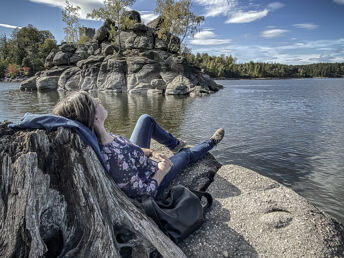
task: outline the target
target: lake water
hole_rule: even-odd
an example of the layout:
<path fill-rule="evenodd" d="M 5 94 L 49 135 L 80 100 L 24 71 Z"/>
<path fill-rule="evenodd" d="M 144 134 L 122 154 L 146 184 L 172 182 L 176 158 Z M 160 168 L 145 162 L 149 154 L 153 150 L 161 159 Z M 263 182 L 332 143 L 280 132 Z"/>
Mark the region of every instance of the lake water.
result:
<path fill-rule="evenodd" d="M 201 98 L 195 98 L 168 96 L 150 96 L 104 93 L 93 93 L 100 98 L 108 110 L 109 114 L 106 126 L 108 130 L 129 137 L 138 117 L 144 113 L 154 116 L 158 122 L 172 133 L 186 140 L 191 144 L 195 144 L 211 136 L 218 127 L 224 127 L 226 131 L 225 139 L 211 152 L 222 164 L 231 163 L 241 165 L 254 170 L 283 184 L 290 187 L 326 212 L 344 223 L 344 93 L 344 79 L 293 79 L 291 80 L 234 80 L 218 81 L 226 87 L 217 93 Z M 0 121 L 5 120 L 16 121 L 26 112 L 39 113 L 50 112 L 54 104 L 66 94 L 58 92 L 20 92 L 17 84 L 0 83 Z"/>

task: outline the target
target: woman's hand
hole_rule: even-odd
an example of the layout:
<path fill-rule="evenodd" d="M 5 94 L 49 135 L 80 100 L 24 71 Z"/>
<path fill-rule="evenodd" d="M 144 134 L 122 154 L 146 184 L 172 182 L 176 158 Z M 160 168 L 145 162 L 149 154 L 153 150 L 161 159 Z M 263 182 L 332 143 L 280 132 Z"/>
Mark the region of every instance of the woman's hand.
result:
<path fill-rule="evenodd" d="M 158 167 L 160 171 L 161 171 L 165 174 L 167 174 L 173 165 L 173 164 L 170 160 L 170 163 L 169 160 L 162 160 L 164 161 L 160 161 L 158 164 Z M 172 165 L 170 164 L 172 163 Z"/>
<path fill-rule="evenodd" d="M 166 155 L 156 151 L 153 151 L 152 153 L 152 157 L 162 162 L 163 161 L 167 161 L 172 168 L 173 164 Z"/>
<path fill-rule="evenodd" d="M 159 186 L 161 182 L 168 172 L 169 172 L 173 164 L 172 162 L 170 161 L 167 159 L 168 160 L 160 161 L 158 164 L 158 169 L 159 169 L 152 178 L 156 180 L 158 183 Z M 172 164 L 172 165 L 170 163 L 171 162 Z"/>

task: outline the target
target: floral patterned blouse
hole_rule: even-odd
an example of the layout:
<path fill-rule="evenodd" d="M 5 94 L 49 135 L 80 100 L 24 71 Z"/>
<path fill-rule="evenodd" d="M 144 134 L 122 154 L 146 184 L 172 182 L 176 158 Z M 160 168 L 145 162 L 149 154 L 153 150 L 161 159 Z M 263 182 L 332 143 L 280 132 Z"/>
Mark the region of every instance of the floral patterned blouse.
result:
<path fill-rule="evenodd" d="M 109 173 L 118 185 L 129 197 L 134 198 L 148 194 L 155 197 L 157 193 L 158 184 L 156 180 L 152 178 L 158 169 L 157 162 L 154 161 L 145 156 L 143 150 L 138 146 L 132 143 L 124 137 L 115 135 L 110 133 L 115 139 L 110 143 L 100 146 L 100 149 L 105 161 Z"/>

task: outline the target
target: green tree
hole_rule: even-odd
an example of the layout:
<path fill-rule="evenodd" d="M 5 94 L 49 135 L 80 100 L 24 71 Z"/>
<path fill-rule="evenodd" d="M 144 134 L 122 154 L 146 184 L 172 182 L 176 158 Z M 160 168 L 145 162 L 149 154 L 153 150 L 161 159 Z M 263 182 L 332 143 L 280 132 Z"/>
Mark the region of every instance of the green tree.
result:
<path fill-rule="evenodd" d="M 44 69 L 44 63 L 46 56 L 50 53 L 51 49 L 56 47 L 56 42 L 52 34 L 48 31 L 40 31 L 31 25 L 29 25 L 20 29 L 14 29 L 9 39 L 5 36 L 0 37 L 0 77 L 4 76 L 6 70 L 10 67 L 10 74 L 15 75 L 13 70 L 21 70 L 25 67 L 29 67 L 30 69 L 25 68 L 24 70 L 34 72 Z"/>
<path fill-rule="evenodd" d="M 126 8 L 132 6 L 136 0 L 104 0 L 104 7 L 94 10 L 91 13 L 87 14 L 87 17 L 96 18 L 104 20 L 109 20 L 115 24 L 116 28 L 111 24 L 111 31 L 110 33 L 112 38 L 115 39 L 117 36 L 119 48 L 119 53 L 121 53 L 121 47 L 120 34 L 121 30 L 125 28 L 128 24 L 132 22 L 129 18 L 124 15 Z"/>
<path fill-rule="evenodd" d="M 52 49 L 57 48 L 56 41 L 51 38 L 45 38 L 43 44 L 42 44 L 39 45 L 39 57 L 44 60 L 48 56 Z"/>
<path fill-rule="evenodd" d="M 8 56 L 8 40 L 6 34 L 5 34 L 1 36 L 0 37 L 0 58 L 2 59 L 6 59 Z"/>
<path fill-rule="evenodd" d="M 199 29 L 200 23 L 205 20 L 203 16 L 196 16 L 191 10 L 191 0 L 182 0 L 178 1 L 170 0 L 157 0 L 157 6 L 155 12 L 161 16 L 162 22 L 159 27 L 158 33 L 158 37 L 164 40 L 169 39 L 168 48 L 169 51 L 172 39 L 172 35 L 179 37 L 182 44 L 186 37 L 190 35 L 193 36 Z"/>
<path fill-rule="evenodd" d="M 62 21 L 66 23 L 66 27 L 64 27 L 65 39 L 66 42 L 73 43 L 77 43 L 79 39 L 79 33 L 78 35 L 79 29 L 79 13 L 80 7 L 78 6 L 74 6 L 67 0 L 65 6 L 63 11 L 62 9 Z"/>

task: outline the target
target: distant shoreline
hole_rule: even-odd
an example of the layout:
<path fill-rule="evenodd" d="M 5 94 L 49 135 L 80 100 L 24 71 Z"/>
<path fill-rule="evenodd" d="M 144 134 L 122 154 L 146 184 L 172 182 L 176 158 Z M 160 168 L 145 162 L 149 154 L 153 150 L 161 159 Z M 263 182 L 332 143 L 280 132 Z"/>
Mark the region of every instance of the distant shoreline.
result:
<path fill-rule="evenodd" d="M 275 77 L 257 78 L 236 78 L 218 77 L 211 77 L 211 79 L 216 80 L 282 80 L 299 79 L 344 79 L 344 77 L 284 77 L 286 78 L 279 77 Z"/>
<path fill-rule="evenodd" d="M 217 77 L 210 77 L 211 79 L 216 80 L 282 80 L 301 79 L 344 79 L 344 77 L 301 77 L 303 78 L 297 77 L 287 78 L 275 77 L 257 78 L 235 78 Z M 15 78 L 11 79 L 5 78 L 0 78 L 0 82 L 5 83 L 19 83 L 29 78 L 30 77 L 23 77 L 19 78 Z"/>

